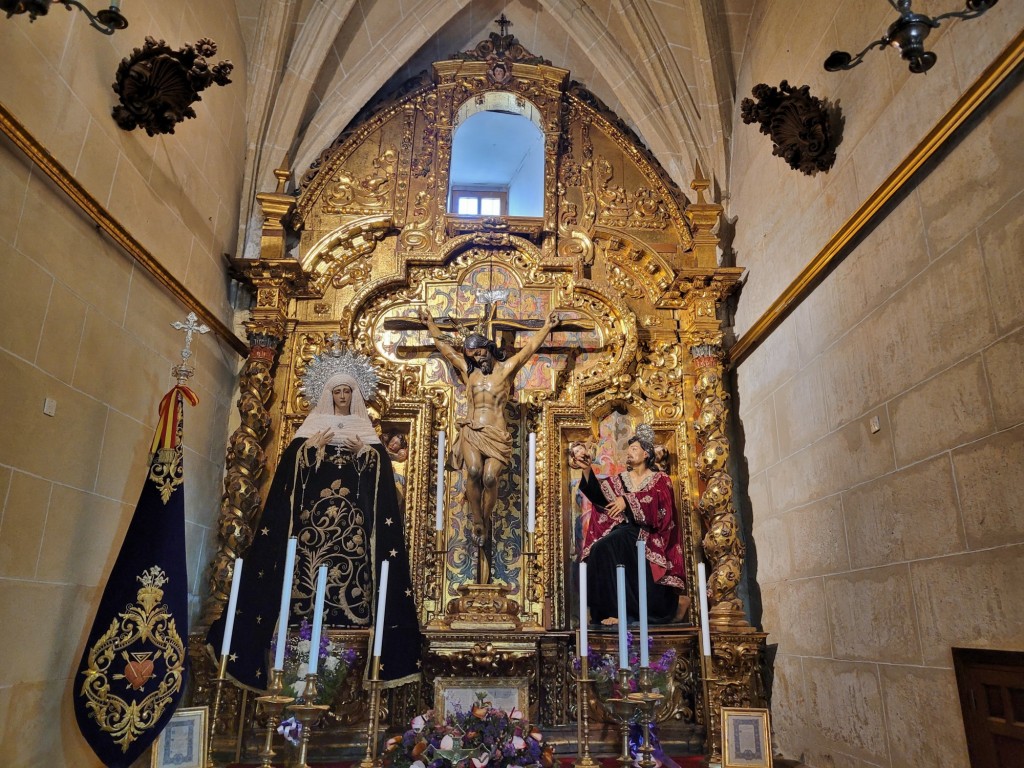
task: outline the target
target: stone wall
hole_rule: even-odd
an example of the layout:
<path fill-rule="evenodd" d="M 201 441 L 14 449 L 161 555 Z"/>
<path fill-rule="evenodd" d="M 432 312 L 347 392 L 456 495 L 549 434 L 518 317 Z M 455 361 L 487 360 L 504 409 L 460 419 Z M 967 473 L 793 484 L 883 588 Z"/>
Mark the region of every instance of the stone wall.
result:
<path fill-rule="evenodd" d="M 747 488 L 765 629 L 777 651 L 772 707 L 776 750 L 814 766 L 968 766 L 950 647 L 960 645 L 1024 649 L 1024 529 L 1018 478 L 1024 477 L 1024 253 L 1024 156 L 1019 141 L 1024 94 L 1017 77 L 950 151 L 885 216 L 825 280 L 738 369 L 737 400 L 749 477 Z M 1021 5 L 1001 4 L 982 19 L 947 25 L 927 42 L 940 58 L 928 76 L 910 75 L 894 51 L 875 51 L 854 71 L 829 75 L 819 65 L 833 48 L 858 49 L 882 32 L 894 15 L 888 4 L 850 0 L 836 4 L 832 23 L 816 29 L 805 23 L 812 3 L 778 0 L 758 4 L 739 89 L 742 98 L 756 82 L 809 84 L 813 94 L 839 101 L 847 121 L 836 169 L 809 179 L 787 168 L 753 126 L 737 126 L 729 217 L 735 219 L 735 261 L 751 270 L 738 304 L 737 333 L 741 337 L 840 225 L 912 148 L 1024 23 Z"/>
<path fill-rule="evenodd" d="M 168 325 L 188 311 L 96 228 L 25 156 L 5 139 L 0 144 L 0 416 L 0 763 L 11 768 L 99 765 L 78 733 L 70 702 L 74 676 L 104 580 L 112 566 L 141 488 L 160 398 L 173 382 L 169 374 L 184 340 Z M 89 28 L 85 15 L 57 7 L 31 25 L 27 17 L 0 19 L 1 102 L 165 266 L 224 321 L 231 320 L 221 253 L 234 251 L 244 145 L 245 61 L 233 1 L 125 4 L 131 27 L 108 38 Z M 183 124 L 174 135 L 158 138 L 119 129 L 109 115 L 116 98 L 110 88 L 118 64 L 147 35 L 165 39 L 174 47 L 207 35 L 219 43 L 221 56 L 238 64 L 231 86 L 209 90 L 197 107 L 198 119 Z M 237 354 L 210 334 L 194 346 L 197 374 L 192 384 L 202 402 L 186 413 L 185 455 L 188 563 L 191 595 L 202 593 L 202 568 L 210 560 Z M 56 416 L 43 415 L 43 400 L 56 399 Z"/>

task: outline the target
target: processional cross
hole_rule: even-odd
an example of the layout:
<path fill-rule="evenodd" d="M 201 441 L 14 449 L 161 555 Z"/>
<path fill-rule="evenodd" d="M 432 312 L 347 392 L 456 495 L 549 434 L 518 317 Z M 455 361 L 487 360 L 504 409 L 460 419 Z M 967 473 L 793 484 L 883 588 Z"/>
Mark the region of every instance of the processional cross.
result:
<path fill-rule="evenodd" d="M 181 363 L 172 368 L 172 373 L 178 380 L 179 384 L 184 384 L 194 373 L 194 368 L 188 363 L 192 354 L 191 347 L 194 333 L 205 334 L 211 330 L 208 326 L 199 322 L 195 312 L 189 312 L 184 323 L 177 321 L 170 324 L 177 330 L 185 332 L 185 346 L 181 352 Z"/>

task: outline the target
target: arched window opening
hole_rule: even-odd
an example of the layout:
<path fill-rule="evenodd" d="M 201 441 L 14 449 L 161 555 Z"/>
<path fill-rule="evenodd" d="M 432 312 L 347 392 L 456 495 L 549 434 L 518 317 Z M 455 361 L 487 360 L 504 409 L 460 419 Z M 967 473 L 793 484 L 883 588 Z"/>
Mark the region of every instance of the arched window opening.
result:
<path fill-rule="evenodd" d="M 516 104 L 515 95 L 497 92 L 486 94 L 483 103 L 469 102 L 460 109 L 452 144 L 448 209 L 450 213 L 469 216 L 495 216 L 542 217 L 544 207 L 544 135 L 538 126 L 539 114 L 530 102 Z"/>

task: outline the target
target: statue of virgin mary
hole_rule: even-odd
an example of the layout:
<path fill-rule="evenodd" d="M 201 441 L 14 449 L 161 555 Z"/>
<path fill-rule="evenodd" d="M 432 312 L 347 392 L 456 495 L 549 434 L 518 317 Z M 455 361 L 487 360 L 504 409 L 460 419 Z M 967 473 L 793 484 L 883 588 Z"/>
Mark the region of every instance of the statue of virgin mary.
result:
<path fill-rule="evenodd" d="M 260 519 L 254 526 L 253 543 L 245 553 L 228 672 L 238 683 L 256 690 L 266 689 L 268 677 L 268 652 L 279 612 L 287 538 L 298 538 L 289 623 L 297 627 L 303 619 L 312 622 L 316 575 L 321 564 L 329 567 L 324 612 L 324 628 L 373 628 L 381 561 L 390 560 L 380 677 L 388 687 L 418 679 L 421 638 L 411 584 L 403 515 L 398 503 L 391 461 L 370 419 L 365 402 L 375 391 L 378 376 L 366 358 L 346 352 L 322 354 L 310 364 L 304 383 L 305 394 L 314 405 L 281 457 Z M 212 625 L 207 639 L 213 649 L 219 649 L 224 627 L 223 616 Z"/>

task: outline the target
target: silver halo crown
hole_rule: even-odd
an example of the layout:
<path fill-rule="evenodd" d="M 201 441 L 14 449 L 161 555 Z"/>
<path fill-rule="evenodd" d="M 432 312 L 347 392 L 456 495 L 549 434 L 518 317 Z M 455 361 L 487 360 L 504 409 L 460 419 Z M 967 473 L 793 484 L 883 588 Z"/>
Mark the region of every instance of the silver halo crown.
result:
<path fill-rule="evenodd" d="M 646 423 L 641 423 L 636 429 L 635 436 L 643 449 L 649 454 L 653 453 L 655 442 L 655 436 L 654 431 L 651 425 Z"/>
<path fill-rule="evenodd" d="M 371 400 L 376 392 L 380 377 L 378 371 L 367 356 L 353 352 L 347 349 L 343 351 L 335 346 L 330 349 L 315 356 L 306 367 L 302 380 L 300 391 L 312 407 L 319 401 L 326 383 L 332 376 L 341 373 L 349 374 L 357 382 L 364 402 Z"/>

